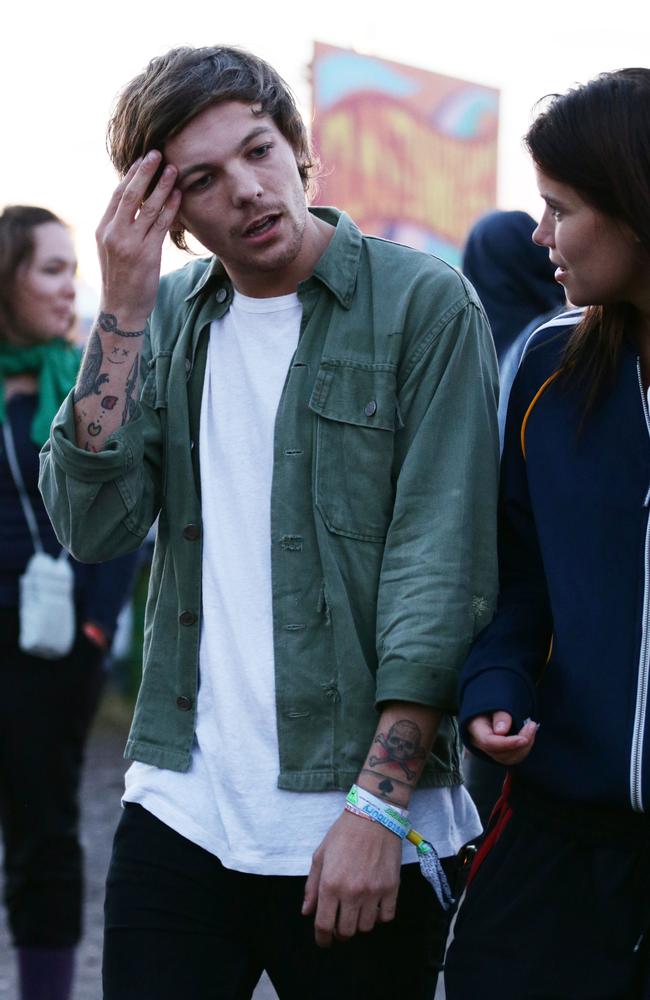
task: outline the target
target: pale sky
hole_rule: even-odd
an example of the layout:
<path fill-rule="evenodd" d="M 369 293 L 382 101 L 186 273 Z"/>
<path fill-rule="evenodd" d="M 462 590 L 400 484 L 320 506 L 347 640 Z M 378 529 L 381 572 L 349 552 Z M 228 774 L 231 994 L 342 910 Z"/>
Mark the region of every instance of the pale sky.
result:
<path fill-rule="evenodd" d="M 271 62 L 292 87 L 305 117 L 311 115 L 307 69 L 316 40 L 499 88 L 501 92 L 498 207 L 522 208 L 537 216 L 539 209 L 532 169 L 520 143 L 536 101 L 549 92 L 560 92 L 605 70 L 650 64 L 650 5 L 639 0 L 566 0 L 559 4 L 511 0 L 328 0 L 324 3 L 300 4 L 293 0 L 241 0 L 237 3 L 167 0 L 107 0 L 103 3 L 58 0 L 8 0 L 3 9 L 0 85 L 3 129 L 0 204 L 40 204 L 53 210 L 73 227 L 83 281 L 96 293 L 100 282 L 93 234 L 117 181 L 105 150 L 105 129 L 115 94 L 155 56 L 176 45 L 234 44 L 244 46 Z M 170 248 L 164 259 L 164 270 L 183 262 L 184 257 Z"/>

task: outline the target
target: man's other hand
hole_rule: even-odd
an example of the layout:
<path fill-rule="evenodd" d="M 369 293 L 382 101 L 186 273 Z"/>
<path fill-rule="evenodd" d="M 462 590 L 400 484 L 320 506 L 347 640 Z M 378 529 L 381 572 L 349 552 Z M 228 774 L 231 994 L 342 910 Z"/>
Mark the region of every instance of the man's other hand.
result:
<path fill-rule="evenodd" d="M 315 941 L 321 947 L 329 947 L 334 939 L 347 940 L 359 932 L 370 932 L 377 922 L 388 922 L 394 918 L 399 885 L 402 854 L 402 842 L 397 836 L 380 824 L 344 811 L 330 829 L 313 855 L 311 868 L 306 884 L 302 915 L 315 914 Z"/>

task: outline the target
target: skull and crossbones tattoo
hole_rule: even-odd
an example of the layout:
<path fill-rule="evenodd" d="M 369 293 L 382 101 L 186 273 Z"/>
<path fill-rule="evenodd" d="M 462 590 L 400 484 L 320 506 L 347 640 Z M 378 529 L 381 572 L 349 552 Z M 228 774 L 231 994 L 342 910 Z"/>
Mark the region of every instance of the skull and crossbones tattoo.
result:
<path fill-rule="evenodd" d="M 401 720 L 392 725 L 386 737 L 383 733 L 378 734 L 374 742 L 380 744 L 384 752 L 384 756 L 370 756 L 369 763 L 372 767 L 381 764 L 391 763 L 400 767 L 408 780 L 412 780 L 418 773 L 407 765 L 425 756 L 425 751 L 420 744 L 420 731 L 417 725 L 407 720 Z"/>

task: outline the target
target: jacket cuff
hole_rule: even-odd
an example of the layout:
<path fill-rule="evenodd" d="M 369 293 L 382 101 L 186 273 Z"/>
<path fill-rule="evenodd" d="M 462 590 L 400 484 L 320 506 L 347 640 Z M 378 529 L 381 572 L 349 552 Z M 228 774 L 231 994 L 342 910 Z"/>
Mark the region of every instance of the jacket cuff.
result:
<path fill-rule="evenodd" d="M 433 664 L 406 662 L 402 660 L 390 660 L 382 663 L 378 671 L 375 700 L 376 706 L 387 701 L 408 701 L 429 706 L 448 713 L 455 713 L 457 709 L 458 674 L 456 670 L 448 668 L 441 668 Z"/>
<path fill-rule="evenodd" d="M 52 457 L 58 467 L 69 477 L 89 482 L 109 482 L 124 476 L 138 463 L 142 463 L 144 451 L 141 432 L 139 425 L 143 418 L 140 404 L 136 402 L 133 415 L 127 424 L 111 434 L 102 450 L 96 453 L 88 452 L 76 445 L 73 390 L 62 404 L 53 422 L 49 442 L 44 448 L 51 450 Z"/>
<path fill-rule="evenodd" d="M 467 726 L 474 717 L 497 711 L 504 711 L 512 716 L 514 732 L 518 732 L 525 720 L 532 717 L 535 711 L 536 699 L 526 679 L 511 670 L 494 668 L 483 671 L 466 684 L 463 691 L 461 709 L 459 715 L 459 724 L 463 740 L 469 748 L 473 749 L 468 737 Z"/>

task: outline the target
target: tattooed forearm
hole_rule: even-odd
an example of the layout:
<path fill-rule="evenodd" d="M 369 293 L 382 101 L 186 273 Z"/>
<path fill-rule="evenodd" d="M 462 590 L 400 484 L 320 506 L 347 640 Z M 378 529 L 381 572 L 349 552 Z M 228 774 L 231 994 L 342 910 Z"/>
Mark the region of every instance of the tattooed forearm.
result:
<path fill-rule="evenodd" d="M 371 745 L 358 777 L 359 784 L 370 792 L 395 805 L 407 808 L 426 762 L 427 754 L 433 743 L 442 714 L 438 709 L 412 703 L 394 701 L 385 704 Z"/>
<path fill-rule="evenodd" d="M 141 348 L 145 330 L 129 331 L 121 329 L 116 314 L 101 311 L 90 336 L 74 394 L 77 445 L 95 453 L 101 451 L 108 437 L 133 417 L 140 382 Z M 136 338 L 129 341 L 122 338 Z"/>
<path fill-rule="evenodd" d="M 421 732 L 419 726 L 409 720 L 402 719 L 392 725 L 387 734 L 378 733 L 374 742 L 381 748 L 377 753 L 368 757 L 368 764 L 372 767 L 379 765 L 384 769 L 387 767 L 391 770 L 401 771 L 410 783 L 418 776 L 417 763 L 425 757 L 425 751 L 421 744 Z"/>
<path fill-rule="evenodd" d="M 127 363 L 130 352 L 128 349 L 116 346 L 112 348 L 108 355 L 106 356 L 106 360 L 113 365 L 119 365 Z"/>
<path fill-rule="evenodd" d="M 138 382 L 139 372 L 139 360 L 136 358 L 129 372 L 125 388 L 125 396 L 124 407 L 122 417 L 122 426 L 126 423 L 133 414 L 135 403 L 133 397 Z"/>
<path fill-rule="evenodd" d="M 374 794 L 391 801 L 397 802 L 397 800 L 402 798 L 404 794 L 409 794 L 412 789 L 412 784 L 401 780 L 392 775 L 385 774 L 381 770 L 374 768 L 362 768 L 360 775 L 364 780 L 365 787 L 372 789 Z"/>
<path fill-rule="evenodd" d="M 95 392 L 99 393 L 101 385 L 109 380 L 108 374 L 100 374 L 103 358 L 103 351 L 100 337 L 96 325 L 92 331 L 88 342 L 73 398 L 76 403 Z"/>
<path fill-rule="evenodd" d="M 125 331 L 119 328 L 117 317 L 113 314 L 104 312 L 100 312 L 98 319 L 98 323 L 102 330 L 108 333 L 127 338 L 142 337 L 145 332 L 144 328 L 137 331 Z"/>

